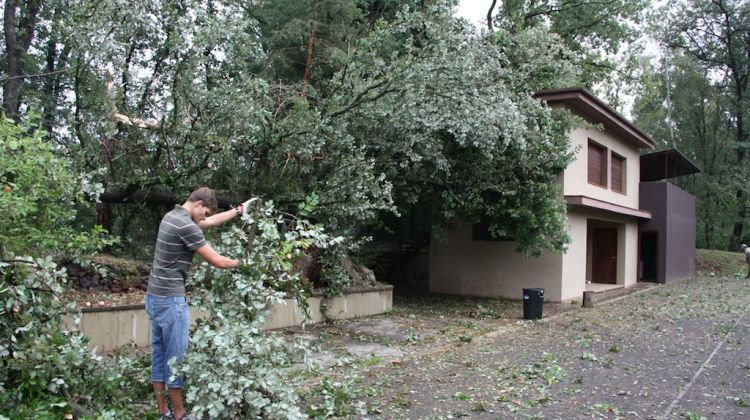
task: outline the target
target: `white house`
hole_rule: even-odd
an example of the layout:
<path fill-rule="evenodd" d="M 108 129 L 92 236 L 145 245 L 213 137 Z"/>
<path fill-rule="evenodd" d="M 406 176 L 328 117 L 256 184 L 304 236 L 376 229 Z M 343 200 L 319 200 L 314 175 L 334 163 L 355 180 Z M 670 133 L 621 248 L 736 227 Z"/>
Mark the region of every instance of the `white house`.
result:
<path fill-rule="evenodd" d="M 568 232 L 572 240 L 565 254 L 547 252 L 538 258 L 528 258 L 515 251 L 516 245 L 512 240 L 483 240 L 477 237 L 470 223 L 457 223 L 455 229 L 446 232 L 445 241 L 431 240 L 429 252 L 429 288 L 431 292 L 480 296 L 504 296 L 517 299 L 521 297 L 523 288 L 540 287 L 545 289 L 545 299 L 553 301 L 581 300 L 584 291 L 634 286 L 639 278 L 639 223 L 653 216 L 639 205 L 640 150 L 654 148 L 654 140 L 582 87 L 538 92 L 535 97 L 553 107 L 564 107 L 602 128 L 576 128 L 569 135 L 571 148 L 577 151 L 575 159 L 559 178 L 568 212 Z"/>

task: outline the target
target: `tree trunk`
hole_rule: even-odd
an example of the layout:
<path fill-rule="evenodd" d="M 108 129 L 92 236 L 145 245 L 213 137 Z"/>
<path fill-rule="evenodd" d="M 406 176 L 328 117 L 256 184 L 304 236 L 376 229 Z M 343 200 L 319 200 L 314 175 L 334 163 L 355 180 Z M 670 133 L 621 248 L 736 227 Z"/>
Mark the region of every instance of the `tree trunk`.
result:
<path fill-rule="evenodd" d="M 487 13 L 487 20 L 488 30 L 493 33 L 494 29 L 492 18 L 492 14 L 494 9 L 496 5 L 497 0 L 493 0 Z"/>
<path fill-rule="evenodd" d="M 7 78 L 3 84 L 3 110 L 8 118 L 17 119 L 21 100 L 21 88 L 24 78 L 21 67 L 21 59 L 29 50 L 35 33 L 38 14 L 42 4 L 42 0 L 31 0 L 22 4 L 20 20 L 16 19 L 19 9 L 19 0 L 6 0 L 4 10 L 3 32 L 5 37 Z"/>
<path fill-rule="evenodd" d="M 739 188 L 736 193 L 736 202 L 738 203 L 737 218 L 734 224 L 728 248 L 729 251 L 738 251 L 743 240 L 744 220 L 745 222 L 747 208 L 744 204 L 744 192 Z"/>
<path fill-rule="evenodd" d="M 107 232 L 112 232 L 113 225 L 112 220 L 112 208 L 110 203 L 102 202 L 96 204 L 97 218 L 97 224 L 107 230 Z"/>
<path fill-rule="evenodd" d="M 108 178 L 113 178 L 115 169 L 112 163 L 114 154 L 114 143 L 111 138 L 107 137 L 101 141 L 100 157 L 101 165 L 108 168 Z M 97 204 L 96 208 L 97 212 L 97 223 L 109 232 L 112 232 L 112 210 L 109 203 L 103 201 Z"/>
<path fill-rule="evenodd" d="M 114 165 L 115 149 L 115 142 L 112 137 L 106 136 L 100 141 L 100 157 L 99 155 L 100 167 L 107 167 L 107 174 L 104 185 L 106 189 L 110 185 L 114 185 L 117 179 Z M 103 200 L 96 205 L 97 215 L 97 223 L 109 232 L 112 232 L 112 209 L 109 203 Z M 111 62 L 110 61 L 107 79 L 106 90 L 112 109 L 113 118 L 117 115 L 115 103 L 116 103 L 116 97 L 114 91 L 114 83 L 113 81 L 114 75 Z M 128 70 L 127 67 L 123 69 L 123 78 L 125 79 Z M 126 79 L 122 81 L 126 84 Z M 121 123 L 117 122 L 119 127 Z M 123 87 L 124 90 L 128 88 Z"/>
<path fill-rule="evenodd" d="M 307 53 L 302 85 L 301 95 L 306 97 L 306 93 L 311 76 L 311 70 L 313 59 L 313 52 L 316 41 L 317 17 L 317 2 L 314 3 L 311 19 L 311 26 L 310 35 L 308 43 Z"/>
<path fill-rule="evenodd" d="M 16 119 L 19 106 L 18 103 L 18 88 L 22 80 L 20 76 L 19 65 L 19 48 L 16 36 L 16 16 L 18 5 L 17 0 L 6 0 L 4 11 L 4 33 L 6 48 L 6 57 L 7 79 L 3 84 L 3 110 L 8 118 Z"/>
<path fill-rule="evenodd" d="M 743 172 L 741 178 L 741 183 L 737 188 L 735 196 L 738 209 L 731 236 L 728 246 L 728 250 L 733 251 L 738 250 L 743 240 L 743 236 L 744 224 L 746 220 L 747 208 L 745 201 L 745 188 L 747 188 L 748 178 L 748 172 L 745 168 L 745 147 L 747 147 L 748 140 L 744 125 L 744 116 L 747 111 L 745 108 L 747 105 L 744 99 L 747 92 L 747 83 L 748 73 L 742 73 L 741 67 L 737 68 L 733 66 L 731 67 L 735 84 L 735 90 L 736 100 L 735 104 L 737 124 L 736 140 L 737 142 L 737 169 Z"/>
<path fill-rule="evenodd" d="M 742 114 L 745 110 L 737 109 L 737 168 L 745 172 L 741 178 L 743 183 L 738 186 L 735 195 L 736 202 L 738 207 L 736 216 L 729 245 L 728 250 L 733 251 L 738 250 L 743 240 L 744 225 L 747 213 L 747 207 L 745 201 L 745 194 L 744 190 L 747 184 L 747 172 L 744 168 L 745 152 L 744 147 L 746 147 L 747 140 L 744 131 Z M 738 104 L 743 104 L 741 93 L 739 94 Z"/>
<path fill-rule="evenodd" d="M 70 50 L 69 47 L 64 47 L 62 51 L 58 51 L 57 46 L 57 36 L 61 19 L 61 6 L 55 8 L 51 34 L 47 42 L 46 63 L 46 71 L 49 74 L 44 82 L 44 91 L 45 99 L 43 103 L 43 119 L 42 123 L 47 132 L 52 132 L 54 128 L 54 120 L 59 97 L 62 76 L 56 72 L 64 66 Z"/>

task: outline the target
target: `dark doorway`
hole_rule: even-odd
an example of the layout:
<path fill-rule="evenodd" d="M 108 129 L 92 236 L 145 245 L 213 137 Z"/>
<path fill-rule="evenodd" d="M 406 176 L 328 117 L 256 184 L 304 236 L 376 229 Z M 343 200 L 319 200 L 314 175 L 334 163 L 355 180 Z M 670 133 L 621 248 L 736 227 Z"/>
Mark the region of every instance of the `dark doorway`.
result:
<path fill-rule="evenodd" d="M 617 228 L 593 228 L 592 239 L 593 252 L 592 257 L 592 283 L 616 284 L 617 256 Z"/>
<path fill-rule="evenodd" d="M 657 281 L 658 272 L 657 261 L 657 255 L 658 233 L 645 231 L 646 232 L 641 232 L 640 241 L 640 256 L 641 272 L 640 281 Z"/>

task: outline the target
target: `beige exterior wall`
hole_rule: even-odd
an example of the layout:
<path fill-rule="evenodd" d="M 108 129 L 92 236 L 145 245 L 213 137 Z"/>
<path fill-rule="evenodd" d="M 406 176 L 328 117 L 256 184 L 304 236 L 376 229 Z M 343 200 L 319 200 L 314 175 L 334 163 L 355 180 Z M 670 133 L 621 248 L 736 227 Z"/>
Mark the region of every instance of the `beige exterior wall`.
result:
<path fill-rule="evenodd" d="M 475 241 L 471 239 L 471 224 L 461 223 L 453 230 L 447 231 L 445 241 L 433 240 L 430 250 L 430 276 L 429 291 L 437 293 L 477 296 L 500 296 L 516 299 L 521 297 L 523 288 L 540 287 L 545 289 L 545 301 L 562 301 L 581 300 L 587 281 L 591 279 L 592 256 L 590 226 L 617 228 L 617 266 L 616 283 L 628 287 L 633 286 L 637 281 L 638 219 L 590 210 L 571 209 L 568 213 L 568 232 L 572 240 L 565 254 L 545 253 L 539 258 L 527 258 L 516 252 L 514 242 Z"/>
<path fill-rule="evenodd" d="M 562 260 L 562 265 L 561 301 L 580 300 L 582 299 L 584 289 L 587 277 L 587 264 L 583 264 L 587 259 L 587 217 L 568 212 L 568 231 L 571 241 L 565 254 L 561 256 Z"/>
<path fill-rule="evenodd" d="M 592 249 L 588 246 L 592 241 L 592 231 L 588 227 L 609 227 L 617 229 L 617 266 L 616 283 L 628 287 L 634 286 L 637 281 L 638 227 L 638 220 L 632 217 L 622 216 L 595 211 L 576 209 L 570 209 L 568 213 L 569 234 L 572 241 L 567 252 L 563 257 L 562 268 L 562 295 L 561 300 L 565 301 L 582 298 L 586 282 L 591 280 L 592 262 Z"/>
<path fill-rule="evenodd" d="M 564 195 L 584 196 L 632 208 L 638 208 L 639 202 L 638 188 L 640 175 L 640 167 L 639 150 L 631 143 L 613 136 L 608 132 L 591 128 L 577 128 L 570 133 L 571 146 L 576 150 L 576 158 L 564 172 Z M 604 188 L 588 183 L 588 145 L 589 139 L 605 147 L 609 150 L 625 158 L 625 193 L 614 192 L 609 188 Z M 608 181 L 610 178 L 609 171 L 612 165 L 608 162 Z"/>
<path fill-rule="evenodd" d="M 522 288 L 540 287 L 545 289 L 545 300 L 557 301 L 561 299 L 561 289 L 562 255 L 553 253 L 545 253 L 540 258 L 526 257 L 522 254 L 515 252 L 516 243 L 508 241 L 472 241 L 472 226 L 468 223 L 461 223 L 453 230 L 447 231 L 445 240 L 432 239 L 430 251 L 430 283 L 429 288 L 430 292 L 476 296 L 501 296 L 517 299 L 522 298 Z"/>

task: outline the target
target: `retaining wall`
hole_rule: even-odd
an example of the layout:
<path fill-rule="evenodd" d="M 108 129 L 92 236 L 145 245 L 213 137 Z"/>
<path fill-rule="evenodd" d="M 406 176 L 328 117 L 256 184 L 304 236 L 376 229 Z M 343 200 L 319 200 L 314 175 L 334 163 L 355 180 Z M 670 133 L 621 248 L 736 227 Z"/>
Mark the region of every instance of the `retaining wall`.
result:
<path fill-rule="evenodd" d="M 108 351 L 126 344 L 133 343 L 138 347 L 146 347 L 150 345 L 150 327 L 144 304 L 105 308 L 82 308 L 79 330 L 90 339 L 89 347 L 96 348 L 100 351 Z M 346 319 L 384 313 L 392 310 L 393 286 L 381 284 L 371 288 L 350 289 L 341 296 L 335 297 L 328 302 L 327 315 L 332 319 Z M 294 299 L 289 299 L 273 306 L 266 325 L 267 330 L 301 325 L 304 320 L 304 315 Z M 325 320 L 320 306 L 323 299 L 322 292 L 315 292 L 308 300 L 311 319 L 307 322 L 316 323 Z M 191 310 L 191 323 L 205 315 L 203 311 Z M 65 320 L 68 325 L 72 325 L 73 316 Z"/>

